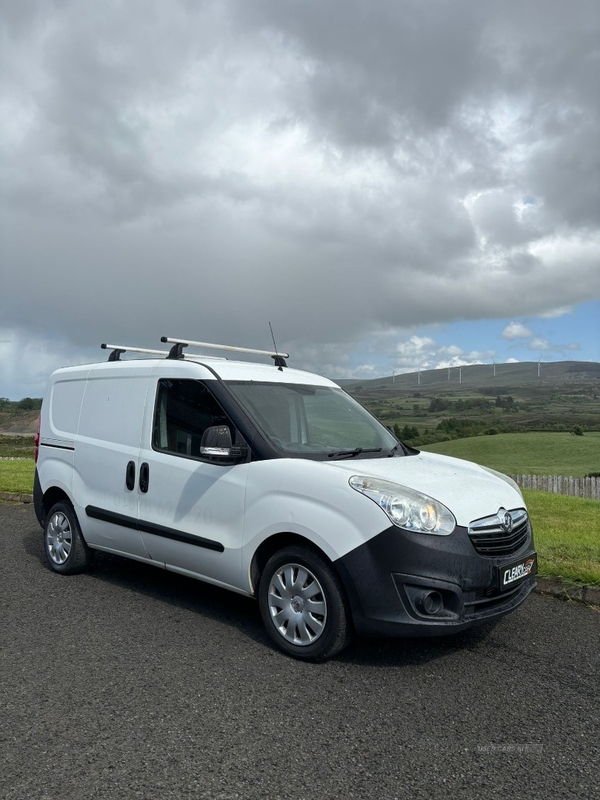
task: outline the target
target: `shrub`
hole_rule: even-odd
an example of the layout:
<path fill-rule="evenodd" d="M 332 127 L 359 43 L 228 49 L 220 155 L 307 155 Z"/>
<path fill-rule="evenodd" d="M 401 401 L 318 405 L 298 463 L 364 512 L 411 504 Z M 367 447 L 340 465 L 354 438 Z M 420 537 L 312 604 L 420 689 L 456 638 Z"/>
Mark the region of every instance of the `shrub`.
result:
<path fill-rule="evenodd" d="M 419 437 L 419 432 L 417 427 L 415 426 L 404 425 L 402 428 L 397 424 L 394 425 L 394 430 L 396 437 L 402 441 L 412 440 Z"/>

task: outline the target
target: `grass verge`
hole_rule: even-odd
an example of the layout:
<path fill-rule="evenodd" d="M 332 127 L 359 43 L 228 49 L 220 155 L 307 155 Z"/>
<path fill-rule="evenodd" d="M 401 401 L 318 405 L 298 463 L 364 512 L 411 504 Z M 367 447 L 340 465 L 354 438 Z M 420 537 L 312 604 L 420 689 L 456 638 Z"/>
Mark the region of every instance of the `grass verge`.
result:
<path fill-rule="evenodd" d="M 35 467 L 33 459 L 29 460 L 0 460 L 0 492 L 32 493 Z"/>
<path fill-rule="evenodd" d="M 600 501 L 571 497 L 533 490 L 524 490 L 523 493 L 528 507 L 534 530 L 535 545 L 538 553 L 538 567 L 540 577 L 553 577 L 575 584 L 600 585 Z"/>

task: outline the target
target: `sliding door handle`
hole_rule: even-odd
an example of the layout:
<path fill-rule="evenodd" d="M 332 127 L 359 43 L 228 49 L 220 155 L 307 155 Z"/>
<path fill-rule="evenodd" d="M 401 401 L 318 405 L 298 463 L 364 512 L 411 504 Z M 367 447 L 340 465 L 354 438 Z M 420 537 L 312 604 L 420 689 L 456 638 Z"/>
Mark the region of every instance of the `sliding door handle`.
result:
<path fill-rule="evenodd" d="M 140 468 L 139 483 L 140 492 L 145 493 L 148 491 L 149 483 L 149 465 L 147 462 L 143 462 Z"/>
<path fill-rule="evenodd" d="M 126 488 L 130 491 L 134 489 L 135 483 L 135 465 L 134 461 L 129 461 L 126 468 Z"/>

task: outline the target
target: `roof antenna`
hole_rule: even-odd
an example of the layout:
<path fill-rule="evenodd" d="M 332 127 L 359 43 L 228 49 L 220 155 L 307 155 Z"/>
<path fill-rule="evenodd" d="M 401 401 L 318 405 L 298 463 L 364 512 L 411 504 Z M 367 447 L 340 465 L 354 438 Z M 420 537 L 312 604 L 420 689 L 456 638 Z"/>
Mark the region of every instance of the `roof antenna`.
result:
<path fill-rule="evenodd" d="M 274 360 L 276 365 L 280 371 L 283 371 L 283 367 L 287 366 L 285 359 L 281 356 L 278 355 L 278 349 L 276 343 L 272 326 L 269 320 L 269 326 L 276 355 L 272 356 Z"/>

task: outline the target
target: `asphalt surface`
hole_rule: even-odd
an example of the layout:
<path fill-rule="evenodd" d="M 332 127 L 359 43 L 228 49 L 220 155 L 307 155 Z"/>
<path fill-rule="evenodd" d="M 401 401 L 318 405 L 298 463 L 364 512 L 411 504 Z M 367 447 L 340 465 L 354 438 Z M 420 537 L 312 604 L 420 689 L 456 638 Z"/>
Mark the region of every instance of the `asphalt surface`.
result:
<path fill-rule="evenodd" d="M 518 612 L 487 628 L 438 640 L 358 639 L 334 661 L 318 665 L 300 663 L 274 652 L 263 630 L 256 604 L 245 598 L 124 559 L 101 555 L 89 575 L 58 577 L 45 566 L 40 530 L 30 506 L 0 506 L 2 628 L 0 797 L 8 799 L 166 798 L 226 800 L 240 798 L 599 798 L 600 752 L 600 613 L 587 607 L 534 594 Z"/>

